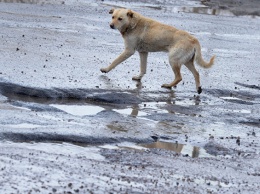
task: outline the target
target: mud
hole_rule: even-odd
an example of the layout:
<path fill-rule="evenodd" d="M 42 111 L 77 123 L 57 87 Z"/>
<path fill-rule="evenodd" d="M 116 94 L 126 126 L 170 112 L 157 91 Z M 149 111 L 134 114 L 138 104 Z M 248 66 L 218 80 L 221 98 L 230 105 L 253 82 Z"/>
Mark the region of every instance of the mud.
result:
<path fill-rule="evenodd" d="M 252 193 L 256 193 L 260 188 L 259 166 L 260 88 L 259 66 L 260 34 L 260 21 L 256 10 L 259 4 L 255 1 L 202 1 L 133 1 L 89 1 L 0 1 L 1 30 L 0 35 L 0 177 L 0 193 L 173 193 Z M 98 70 L 112 61 L 123 50 L 123 41 L 119 33 L 109 28 L 110 17 L 108 11 L 113 7 L 125 7 L 134 9 L 147 16 L 188 31 L 200 40 L 203 56 L 207 61 L 213 54 L 217 56 L 215 65 L 209 70 L 199 69 L 203 91 L 201 95 L 196 94 L 194 79 L 188 69 L 182 68 L 183 80 L 177 87 L 170 90 L 162 89 L 160 84 L 170 82 L 173 78 L 165 53 L 150 53 L 148 60 L 148 70 L 141 83 L 130 80 L 132 76 L 138 74 L 140 60 L 136 54 L 105 76 Z"/>

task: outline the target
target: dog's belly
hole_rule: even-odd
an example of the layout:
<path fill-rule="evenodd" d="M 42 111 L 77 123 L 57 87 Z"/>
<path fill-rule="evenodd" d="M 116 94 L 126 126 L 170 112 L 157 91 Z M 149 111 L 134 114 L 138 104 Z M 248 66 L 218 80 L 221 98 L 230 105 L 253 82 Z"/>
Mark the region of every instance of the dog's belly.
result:
<path fill-rule="evenodd" d="M 137 44 L 136 49 L 139 52 L 167 52 L 169 47 L 170 46 L 166 44 L 162 44 L 154 42 L 147 43 L 142 41 L 141 41 Z"/>

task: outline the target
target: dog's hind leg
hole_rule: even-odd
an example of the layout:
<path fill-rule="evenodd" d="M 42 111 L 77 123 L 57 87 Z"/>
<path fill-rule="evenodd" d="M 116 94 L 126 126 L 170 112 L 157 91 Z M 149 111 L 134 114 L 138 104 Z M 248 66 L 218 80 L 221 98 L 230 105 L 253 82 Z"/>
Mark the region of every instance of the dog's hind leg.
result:
<path fill-rule="evenodd" d="M 135 76 L 131 79 L 136 80 L 141 80 L 144 75 L 146 72 L 147 66 L 147 62 L 148 52 L 139 52 L 140 60 L 140 74 L 137 76 Z"/>
<path fill-rule="evenodd" d="M 195 79 L 196 85 L 196 89 L 199 95 L 202 91 L 202 89 L 200 85 L 200 77 L 198 71 L 196 70 L 193 62 L 193 57 L 189 62 L 185 63 L 185 65 L 192 73 Z"/>
<path fill-rule="evenodd" d="M 182 66 L 177 63 L 171 63 L 171 66 L 175 75 L 175 77 L 174 81 L 169 84 L 164 84 L 160 87 L 169 88 L 176 86 L 182 79 L 181 73 L 180 71 L 181 67 Z"/>
<path fill-rule="evenodd" d="M 183 57 L 182 54 L 182 49 L 178 48 L 181 46 L 176 46 L 178 47 L 172 48 L 169 52 L 169 62 L 171 66 L 174 73 L 175 77 L 174 81 L 169 84 L 164 84 L 160 87 L 169 88 L 176 86 L 182 79 L 181 72 L 180 73 L 181 68 L 182 62 L 181 63 Z"/>

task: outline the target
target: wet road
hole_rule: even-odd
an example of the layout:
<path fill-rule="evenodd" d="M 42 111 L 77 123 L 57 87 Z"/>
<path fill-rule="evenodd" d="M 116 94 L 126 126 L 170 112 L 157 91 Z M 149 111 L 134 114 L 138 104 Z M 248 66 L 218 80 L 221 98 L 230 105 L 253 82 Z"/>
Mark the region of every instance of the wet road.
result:
<path fill-rule="evenodd" d="M 260 19 L 255 16 L 243 16 L 235 17 L 231 9 L 220 10 L 206 7 L 197 1 L 158 1 L 152 3 L 148 1 L 119 1 L 72 1 L 34 4 L 20 3 L 0 3 L 0 19 L 1 23 L 0 40 L 0 145 L 0 191 L 4 193 L 23 193 L 27 192 L 56 193 L 70 192 L 75 193 L 100 193 L 109 192 L 126 193 L 149 193 L 153 192 L 166 193 L 174 191 L 178 193 L 255 193 L 260 187 L 259 167 L 260 87 L 259 56 L 260 44 Z M 123 41 L 118 32 L 109 28 L 110 16 L 107 11 L 115 6 L 131 8 L 147 16 L 190 32 L 200 40 L 203 56 L 207 60 L 213 55 L 217 55 L 215 65 L 207 70 L 199 68 L 203 91 L 201 95 L 197 95 L 192 74 L 184 67 L 182 68 L 183 80 L 177 87 L 171 90 L 161 89 L 161 84 L 173 80 L 166 53 L 150 53 L 148 60 L 148 71 L 141 83 L 132 81 L 132 76 L 138 74 L 140 57 L 136 54 L 108 74 L 102 74 L 99 69 L 109 64 L 123 49 Z"/>

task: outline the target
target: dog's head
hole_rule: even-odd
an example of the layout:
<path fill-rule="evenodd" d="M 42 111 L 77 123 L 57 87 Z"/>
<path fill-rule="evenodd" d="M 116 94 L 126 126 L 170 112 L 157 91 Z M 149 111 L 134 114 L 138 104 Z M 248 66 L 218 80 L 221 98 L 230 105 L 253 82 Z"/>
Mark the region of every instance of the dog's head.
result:
<path fill-rule="evenodd" d="M 134 15 L 133 11 L 126 9 L 111 9 L 109 12 L 109 14 L 112 14 L 112 22 L 111 20 L 110 27 L 113 29 L 117 29 L 121 32 L 124 32 L 127 28 L 131 26 L 131 22 L 134 16 Z"/>

